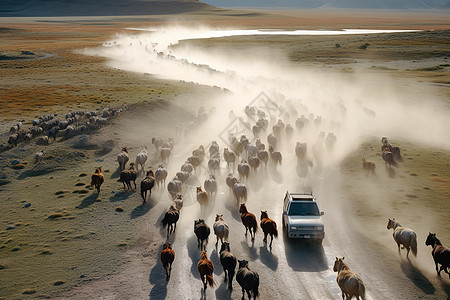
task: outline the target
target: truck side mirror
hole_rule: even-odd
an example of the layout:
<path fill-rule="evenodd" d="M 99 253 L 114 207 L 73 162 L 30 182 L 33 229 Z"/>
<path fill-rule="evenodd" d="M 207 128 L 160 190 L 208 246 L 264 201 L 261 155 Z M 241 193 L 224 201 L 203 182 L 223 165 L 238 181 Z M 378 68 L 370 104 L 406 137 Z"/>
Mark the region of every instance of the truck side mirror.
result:
<path fill-rule="evenodd" d="M 324 212 L 322 210 L 320 214 L 323 215 L 324 215 Z"/>

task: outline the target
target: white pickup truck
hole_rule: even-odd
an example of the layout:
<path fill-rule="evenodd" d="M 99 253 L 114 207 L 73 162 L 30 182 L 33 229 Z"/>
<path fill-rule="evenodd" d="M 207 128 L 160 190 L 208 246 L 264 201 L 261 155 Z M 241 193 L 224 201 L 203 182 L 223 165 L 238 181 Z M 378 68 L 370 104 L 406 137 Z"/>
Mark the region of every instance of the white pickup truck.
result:
<path fill-rule="evenodd" d="M 319 210 L 315 197 L 311 194 L 292 193 L 286 192 L 283 205 L 283 219 L 282 217 L 283 229 L 285 230 L 287 238 L 311 239 L 321 245 L 325 235 L 323 222 L 321 217 L 325 213 Z"/>

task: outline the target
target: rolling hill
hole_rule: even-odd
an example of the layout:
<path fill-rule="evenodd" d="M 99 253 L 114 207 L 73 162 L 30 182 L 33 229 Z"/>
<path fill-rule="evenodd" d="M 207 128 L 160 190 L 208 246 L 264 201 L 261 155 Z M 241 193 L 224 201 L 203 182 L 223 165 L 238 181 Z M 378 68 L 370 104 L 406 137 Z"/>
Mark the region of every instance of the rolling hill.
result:
<path fill-rule="evenodd" d="M 0 17 L 56 16 L 97 16 L 120 15 L 142 15 L 165 14 L 174 14 L 194 11 L 214 9 L 213 7 L 203 2 L 194 0 L 0 0 Z"/>

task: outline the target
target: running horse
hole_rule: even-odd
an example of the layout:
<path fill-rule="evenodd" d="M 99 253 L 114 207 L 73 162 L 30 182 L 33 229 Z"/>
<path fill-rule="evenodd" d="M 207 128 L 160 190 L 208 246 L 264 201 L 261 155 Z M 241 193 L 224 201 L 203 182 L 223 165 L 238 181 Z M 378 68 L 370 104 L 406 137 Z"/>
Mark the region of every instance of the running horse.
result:
<path fill-rule="evenodd" d="M 406 258 L 409 259 L 408 255 L 411 250 L 414 256 L 417 256 L 417 238 L 416 233 L 412 230 L 408 228 L 403 227 L 400 223 L 396 222 L 395 219 L 388 219 L 387 229 L 393 229 L 393 237 L 398 246 L 398 251 L 400 254 L 400 245 L 402 245 L 402 249 L 406 248 L 407 252 Z"/>
<path fill-rule="evenodd" d="M 204 291 L 206 291 L 208 283 L 211 288 L 213 287 L 215 283 L 212 274 L 213 276 L 214 267 L 213 263 L 208 259 L 206 251 L 202 251 L 201 254 L 201 258 L 197 266 L 202 282 L 204 286 Z"/>
<path fill-rule="evenodd" d="M 276 222 L 268 217 L 268 215 L 267 211 L 261 211 L 261 220 L 260 225 L 264 233 L 264 237 L 263 241 L 267 244 L 267 236 L 270 235 L 271 239 L 269 247 L 271 248 L 272 246 L 273 237 L 277 238 L 278 237 L 278 233 L 277 226 Z"/>
<path fill-rule="evenodd" d="M 438 238 L 437 238 L 435 233 L 429 233 L 425 243 L 428 246 L 432 246 L 432 253 L 431 251 L 435 264 L 437 273 L 440 277 L 440 273 L 443 269 L 450 277 L 449 268 L 450 270 L 450 248 L 443 246 Z M 439 268 L 438 266 L 440 263 L 441 267 Z"/>
<path fill-rule="evenodd" d="M 255 234 L 257 230 L 257 223 L 255 215 L 252 213 L 248 212 L 247 208 L 245 204 L 241 204 L 240 207 L 239 211 L 241 214 L 241 220 L 246 229 L 245 235 L 247 235 L 248 230 L 249 231 L 251 236 L 253 242 L 255 238 Z M 252 233 L 252 229 L 253 231 L 253 236 Z"/>
<path fill-rule="evenodd" d="M 334 264 L 333 271 L 338 273 L 337 278 L 337 282 L 341 290 L 342 294 L 342 299 L 352 299 L 354 295 L 356 299 L 360 299 L 365 300 L 365 286 L 360 276 L 356 272 L 352 271 L 344 261 L 345 257 L 339 258 L 337 256 Z"/>

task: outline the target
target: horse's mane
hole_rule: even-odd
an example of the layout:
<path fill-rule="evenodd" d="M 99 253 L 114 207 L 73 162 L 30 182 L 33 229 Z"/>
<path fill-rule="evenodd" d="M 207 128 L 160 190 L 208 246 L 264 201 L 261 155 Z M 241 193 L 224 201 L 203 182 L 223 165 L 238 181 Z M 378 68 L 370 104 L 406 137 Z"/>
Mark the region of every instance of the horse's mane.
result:
<path fill-rule="evenodd" d="M 201 259 L 208 259 L 206 251 L 202 251 L 201 254 Z"/>
<path fill-rule="evenodd" d="M 350 270 L 350 269 L 343 259 L 339 259 L 339 262 L 338 271 L 345 270 Z"/>

